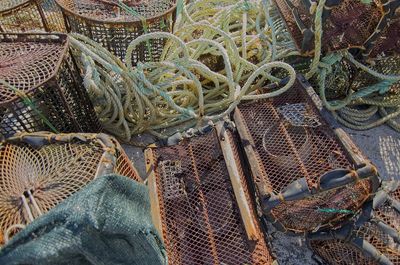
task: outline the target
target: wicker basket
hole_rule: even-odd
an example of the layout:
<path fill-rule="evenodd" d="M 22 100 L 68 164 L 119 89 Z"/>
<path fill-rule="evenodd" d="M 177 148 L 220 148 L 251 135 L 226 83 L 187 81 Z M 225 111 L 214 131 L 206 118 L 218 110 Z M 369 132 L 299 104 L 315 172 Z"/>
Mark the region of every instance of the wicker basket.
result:
<path fill-rule="evenodd" d="M 268 249 L 267 244 L 258 221 L 244 174 L 236 140 L 231 131 L 219 123 L 216 127 L 204 135 L 183 140 L 180 144 L 168 147 L 163 147 L 146 150 L 145 154 L 147 163 L 149 190 L 150 188 L 153 221 L 163 238 L 166 248 L 170 264 L 256 264 L 263 265 L 272 264 L 273 260 Z"/>
<path fill-rule="evenodd" d="M 252 173 L 254 186 L 258 196 L 260 209 L 268 220 L 272 221 L 279 230 L 300 233 L 307 231 L 312 231 L 321 226 L 334 226 L 351 213 L 358 210 L 362 205 L 378 187 L 377 170 L 366 160 L 362 156 L 346 134 L 340 129 L 332 129 L 331 124 L 336 124 L 328 112 L 323 109 L 318 97 L 310 86 L 305 82 L 303 77 L 299 76 L 293 88 L 282 95 L 272 99 L 241 105 L 235 110 L 234 118 Z"/>
<path fill-rule="evenodd" d="M 113 173 L 126 176 L 140 182 L 140 178 L 136 170 L 119 144 L 115 139 L 103 134 L 55 134 L 42 132 L 29 134 L 21 133 L 0 143 L 0 188 L 1 192 L 0 203 L 0 245 L 16 232 L 34 219 L 48 211 L 63 200 L 79 190 L 95 178 L 104 175 Z"/>
<path fill-rule="evenodd" d="M 101 129 L 95 113 L 85 89 L 80 74 L 68 52 L 68 43 L 67 36 L 63 34 L 12 34 L 0 33 L 0 135 L 7 137 L 19 131 L 32 132 L 44 130 L 58 132 L 97 132 Z"/>
<path fill-rule="evenodd" d="M 400 182 L 390 182 L 384 184 L 385 188 L 378 192 L 373 202 L 368 203 L 363 207 L 363 211 L 341 228 L 337 230 L 324 230 L 308 235 L 308 242 L 313 251 L 329 264 L 334 265 L 354 265 L 352 264 L 367 265 L 390 264 L 396 265 L 400 264 Z"/>
<path fill-rule="evenodd" d="M 133 1 L 125 3 L 139 15 L 134 16 L 118 6 L 114 1 L 84 0 L 56 0 L 62 9 L 66 19 L 70 32 L 79 33 L 88 37 L 101 44 L 121 59 L 125 60 L 126 49 L 132 40 L 146 33 L 161 31 L 171 31 L 174 18 L 176 5 L 175 0 L 155 0 Z M 161 55 L 164 45 L 164 40 L 151 40 L 145 45 L 139 46 L 132 54 L 132 64 L 135 65 L 139 62 L 156 61 Z"/>
<path fill-rule="evenodd" d="M 55 0 L 2 0 L 0 6 L 0 32 L 22 32 L 42 30 L 49 32 L 64 32 L 66 31 L 61 11 L 54 1 Z"/>
<path fill-rule="evenodd" d="M 335 1 L 339 4 L 331 4 L 327 1 L 323 11 L 322 20 L 323 33 L 322 36 L 322 50 L 326 52 L 353 48 L 362 50 L 368 56 L 379 38 L 386 39 L 391 37 L 387 35 L 381 35 L 389 33 L 386 29 L 388 24 L 390 25 L 393 19 L 396 18 L 396 10 L 399 4 L 397 0 L 375 0 L 370 3 L 364 3 L 360 0 L 346 0 L 342 1 Z M 299 50 L 306 54 L 310 54 L 314 49 L 314 43 L 315 29 L 314 20 L 316 12 L 312 3 L 316 4 L 319 1 L 311 0 L 275 0 L 282 16 L 286 22 L 288 28 L 297 44 Z"/>

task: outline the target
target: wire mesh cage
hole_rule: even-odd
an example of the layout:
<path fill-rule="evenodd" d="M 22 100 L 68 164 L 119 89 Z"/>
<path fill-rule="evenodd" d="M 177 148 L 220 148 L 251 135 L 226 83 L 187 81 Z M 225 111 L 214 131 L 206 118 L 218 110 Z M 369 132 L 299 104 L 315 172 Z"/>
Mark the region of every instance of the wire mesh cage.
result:
<path fill-rule="evenodd" d="M 170 264 L 271 264 L 273 261 L 255 214 L 250 192 L 245 179 L 235 138 L 230 130 L 220 124 L 204 135 L 184 140 L 178 145 L 145 150 L 146 157 L 154 223 L 163 237 Z"/>
<path fill-rule="evenodd" d="M 334 129 L 328 124 L 336 122 L 330 117 L 328 112 L 323 109 L 318 97 L 302 76 L 298 76 L 296 83 L 289 91 L 276 98 L 241 105 L 235 110 L 234 118 L 253 176 L 253 181 L 259 200 L 259 206 L 267 219 L 271 220 L 279 230 L 297 232 L 311 231 L 322 226 L 332 226 L 353 212 L 358 210 L 361 206 L 377 188 L 378 182 L 376 169 L 366 160 L 362 156 L 346 134 L 340 129 Z"/>
<path fill-rule="evenodd" d="M 321 16 L 322 34 L 322 48 L 325 52 L 338 50 L 354 48 L 363 50 L 365 53 L 369 54 L 375 43 L 381 37 L 386 38 L 382 34 L 388 33 L 385 29 L 397 15 L 396 12 L 400 4 L 398 0 L 384 0 L 364 1 L 358 0 L 326 1 L 320 13 L 317 8 L 321 1 L 310 0 L 274 0 L 279 9 L 299 49 L 306 54 L 314 51 L 314 36 L 319 33 L 314 20 L 316 16 Z"/>
<path fill-rule="evenodd" d="M 64 32 L 66 31 L 62 14 L 59 8 L 53 0 L 2 0 L 0 6 L 0 32 L 22 32 L 42 30 L 48 32 Z"/>
<path fill-rule="evenodd" d="M 358 264 L 362 265 L 383 264 L 400 264 L 400 207 L 400 191 L 399 182 L 393 182 L 385 183 L 385 188 L 378 192 L 373 202 L 368 203 L 364 206 L 362 211 L 349 222 L 341 228 L 337 230 L 324 230 L 308 235 L 308 243 L 315 253 L 319 256 L 326 262 L 333 265 L 343 265 Z"/>
<path fill-rule="evenodd" d="M 172 31 L 172 26 L 175 15 L 176 0 L 154 0 L 132 1 L 123 1 L 124 7 L 121 7 L 118 1 L 93 0 L 56 0 L 63 11 L 70 31 L 84 35 L 101 44 L 121 59 L 125 60 L 126 51 L 129 44 L 132 40 L 146 33 L 161 31 Z M 161 39 L 154 39 L 143 45 L 138 46 L 132 53 L 132 65 L 136 65 L 138 61 L 145 62 L 158 60 L 162 52 L 165 40 Z"/>
<path fill-rule="evenodd" d="M 103 134 L 56 134 L 45 132 L 38 133 L 21 133 L 1 142 L 0 149 L 0 245 L 4 243 L 19 230 L 39 216 L 43 214 L 96 178 L 105 175 L 113 173 L 125 176 L 140 182 L 138 173 L 119 144 L 115 139 Z"/>
<path fill-rule="evenodd" d="M 101 129 L 93 108 L 83 84 L 80 74 L 72 58 L 69 54 L 67 36 L 63 34 L 28 34 L 0 33 L 0 135 L 7 137 L 19 131 L 32 132 L 46 130 L 51 130 L 55 132 L 97 132 Z"/>

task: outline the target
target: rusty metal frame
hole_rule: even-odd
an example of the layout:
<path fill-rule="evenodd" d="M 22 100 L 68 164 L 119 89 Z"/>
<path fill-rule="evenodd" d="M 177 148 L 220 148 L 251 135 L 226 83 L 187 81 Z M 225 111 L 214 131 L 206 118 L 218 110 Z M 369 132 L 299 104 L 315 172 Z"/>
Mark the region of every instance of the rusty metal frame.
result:
<path fill-rule="evenodd" d="M 283 133 L 282 137 L 286 139 L 289 144 L 290 149 L 294 151 L 295 159 L 294 163 L 298 165 L 298 169 L 303 177 L 296 179 L 284 188 L 277 189 L 278 191 L 271 186 L 273 184 L 263 181 L 263 175 L 268 177 L 269 171 L 269 164 L 263 163 L 252 135 L 247 125 L 248 122 L 254 122 L 244 117 L 240 106 L 234 111 L 233 118 L 243 146 L 252 175 L 252 181 L 259 198 L 259 205 L 268 220 L 272 221 L 278 229 L 285 231 L 298 232 L 306 232 L 294 228 L 283 226 L 282 221 L 271 213 L 277 206 L 282 205 L 288 202 L 295 202 L 311 198 L 328 191 L 332 191 L 336 189 L 342 188 L 365 179 L 370 183 L 370 193 L 367 198 L 378 189 L 379 185 L 378 173 L 375 167 L 366 159 L 344 131 L 338 127 L 337 123 L 326 109 L 324 109 L 321 102 L 311 86 L 307 82 L 303 76 L 299 75 L 293 89 L 297 92 L 290 92 L 292 98 L 295 93 L 306 99 L 305 103 L 320 120 L 325 130 L 332 132 L 330 137 L 341 149 L 341 151 L 348 161 L 349 168 L 338 170 L 334 169 L 330 171 L 328 170 L 318 177 L 317 183 L 311 185 L 308 176 L 308 170 L 303 162 L 304 159 L 297 153 L 295 145 L 285 128 L 282 129 Z M 272 104 L 273 100 L 284 102 L 288 95 L 284 94 L 276 99 L 268 100 L 247 104 L 247 110 L 251 108 L 252 104 Z M 322 223 L 315 226 L 334 225 L 330 223 L 337 220 L 334 217 L 333 220 L 326 220 L 327 223 Z M 286 178 L 285 174 L 291 174 L 289 170 L 286 171 L 282 170 L 282 178 Z M 276 119 L 281 119 L 277 111 L 273 111 Z M 308 128 L 309 131 L 313 131 L 313 128 Z M 263 120 L 267 123 L 273 121 Z"/>
<path fill-rule="evenodd" d="M 207 152 L 219 153 L 218 159 L 225 169 L 224 178 L 228 189 L 232 190 L 234 199 L 231 203 L 238 213 L 236 217 L 241 224 L 242 233 L 244 234 L 246 239 L 242 239 L 247 244 L 256 246 L 253 250 L 247 249 L 242 249 L 241 251 L 251 256 L 246 264 L 272 264 L 272 258 L 269 253 L 265 239 L 259 223 L 243 171 L 242 163 L 238 157 L 238 146 L 232 133 L 222 121 L 216 125 L 211 131 L 207 132 L 205 136 L 198 136 L 191 139 L 186 139 L 177 145 L 170 147 L 148 148 L 145 152 L 145 158 L 153 222 L 163 239 L 166 247 L 170 262 L 174 264 L 204 264 L 192 257 L 191 261 L 185 259 L 175 246 L 186 243 L 176 241 L 173 232 L 169 231 L 169 227 L 171 220 L 166 212 L 166 207 L 171 207 L 171 203 L 179 208 L 179 198 L 169 198 L 167 194 L 169 188 L 163 185 L 165 178 L 160 174 L 163 162 L 170 161 L 162 155 L 166 152 L 170 154 L 174 148 L 181 150 L 174 157 L 178 162 L 181 159 L 187 159 L 193 166 L 193 178 L 200 183 L 199 194 L 197 199 L 206 208 L 202 208 L 202 213 L 205 224 L 202 226 L 205 234 L 208 234 L 209 249 L 214 261 L 208 260 L 211 264 L 221 264 L 225 254 L 221 253 L 221 244 L 225 244 L 220 237 L 216 235 L 212 223 L 217 221 L 215 218 L 221 222 L 226 220 L 220 220 L 215 214 L 210 207 L 207 195 L 203 193 L 201 186 L 205 178 L 210 178 L 202 174 L 200 162 L 195 159 L 196 145 L 194 141 L 198 143 L 211 140 L 220 143 L 212 149 L 216 150 L 204 151 L 204 157 L 210 156 Z M 201 248 L 205 246 L 203 240 L 199 243 L 198 250 L 200 254 Z M 185 232 L 189 234 L 191 228 L 185 226 L 180 229 L 189 229 Z M 196 256 L 196 247 L 192 246 L 193 256 Z M 193 233 L 193 245 L 196 241 L 196 235 Z M 232 256 L 239 255 L 232 249 Z M 242 244 L 238 242 L 231 242 L 228 244 Z M 222 195 L 221 199 L 226 198 L 226 194 Z M 181 162 L 183 168 L 185 162 Z"/>

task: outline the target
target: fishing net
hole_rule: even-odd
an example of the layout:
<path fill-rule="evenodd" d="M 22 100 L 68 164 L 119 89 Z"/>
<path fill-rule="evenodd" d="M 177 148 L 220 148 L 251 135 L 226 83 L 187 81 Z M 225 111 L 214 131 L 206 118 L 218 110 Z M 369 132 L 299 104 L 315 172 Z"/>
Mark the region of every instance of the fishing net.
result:
<path fill-rule="evenodd" d="M 0 32 L 24 32 L 42 30 L 49 32 L 64 32 L 66 31 L 62 14 L 59 8 L 53 0 L 2 0 L 0 7 Z"/>
<path fill-rule="evenodd" d="M 256 216 L 251 197 L 251 193 L 247 185 L 240 158 L 237 144 L 233 135 L 228 128 L 218 127 L 201 136 L 186 139 L 177 145 L 146 150 L 147 170 L 148 168 L 150 193 L 153 198 L 152 209 L 154 216 L 155 223 L 163 237 L 170 264 L 272 264 L 273 260 L 269 251 Z"/>
<path fill-rule="evenodd" d="M 103 134 L 66 134 L 36 133 L 28 134 L 24 133 L 7 139 L 0 144 L 0 188 L 1 192 L 0 201 L 0 244 L 2 244 L 27 224 L 53 208 L 62 201 L 85 186 L 93 180 L 100 176 L 113 173 L 126 176 L 139 182 L 140 178 L 132 164 L 116 140 Z"/>
<path fill-rule="evenodd" d="M 325 52 L 354 48 L 363 50 L 368 55 L 374 47 L 375 42 L 380 38 L 391 42 L 391 37 L 388 35 L 381 35 L 389 33 L 386 29 L 390 21 L 396 17 L 396 10 L 399 6 L 399 2 L 394 0 L 384 1 L 377 0 L 368 2 L 366 1 L 352 0 L 336 1 L 339 3 L 332 3 L 332 1 L 296 0 L 275 0 L 276 3 L 299 49 L 306 54 L 320 48 Z M 318 34 L 322 34 L 320 47 L 314 47 L 314 37 Z M 321 21 L 317 22 L 316 17 L 320 17 Z"/>
<path fill-rule="evenodd" d="M 359 152 L 345 133 L 339 129 L 333 130 L 329 123 L 334 122 L 330 115 L 324 109 L 313 89 L 303 82 L 304 78 L 299 76 L 294 86 L 282 95 L 272 99 L 259 101 L 255 103 L 241 104 L 234 114 L 234 119 L 246 152 L 247 159 L 251 167 L 254 185 L 259 196 L 260 206 L 268 219 L 272 220 L 279 230 L 298 232 L 311 231 L 322 226 L 334 225 L 339 220 L 358 210 L 376 188 L 377 184 L 376 169 L 360 156 Z"/>
<path fill-rule="evenodd" d="M 398 182 L 385 183 L 385 188 L 378 192 L 373 202 L 368 203 L 363 207 L 363 211 L 359 214 L 350 222 L 338 230 L 331 231 L 323 230 L 308 236 L 309 244 L 313 251 L 322 258 L 329 264 L 336 265 L 358 264 L 362 265 L 383 264 L 400 264 L 400 249 L 399 245 L 400 239 L 400 211 L 399 207 L 400 199 L 400 190 Z"/>
<path fill-rule="evenodd" d="M 60 34 L 26 34 L 0 33 L 0 135 L 7 137 L 19 131 L 33 132 L 37 131 L 48 130 L 55 132 L 97 132 L 101 129 L 89 98 L 82 82 L 79 71 L 76 67 L 69 53 L 67 36 Z"/>
<path fill-rule="evenodd" d="M 30 224 L 13 238 L 0 252 L 0 263 L 12 265 L 23 264 L 40 264 L 44 265 L 63 264 L 102 264 L 115 265 L 119 264 L 152 265 L 166 265 L 167 261 L 164 248 L 151 220 L 148 190 L 144 185 L 122 176 L 109 175 L 99 177 L 76 193 L 62 202 L 56 207 Z"/>
<path fill-rule="evenodd" d="M 174 18 L 176 6 L 175 0 L 154 0 L 132 1 L 111 1 L 89 0 L 57 0 L 67 20 L 70 32 L 78 33 L 86 36 L 99 43 L 121 59 L 125 59 L 126 50 L 131 41 L 144 34 L 152 32 L 166 31 L 167 32 L 172 31 L 172 26 Z M 161 55 L 164 45 L 164 39 L 153 39 L 144 45 L 137 47 L 132 54 L 131 61 L 135 65 L 139 62 L 157 61 Z"/>

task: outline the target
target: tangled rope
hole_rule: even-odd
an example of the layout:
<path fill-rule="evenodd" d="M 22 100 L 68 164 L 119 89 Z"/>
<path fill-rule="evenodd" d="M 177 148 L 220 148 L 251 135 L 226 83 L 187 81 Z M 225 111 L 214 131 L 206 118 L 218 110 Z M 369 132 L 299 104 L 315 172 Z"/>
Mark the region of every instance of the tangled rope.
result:
<path fill-rule="evenodd" d="M 182 11 L 177 20 L 174 34 L 159 32 L 148 33 L 137 38 L 130 43 L 126 53 L 125 63 L 97 43 L 82 35 L 70 34 L 70 42 L 74 56 L 84 73 L 84 83 L 89 92 L 101 122 L 107 131 L 128 142 L 132 136 L 146 132 L 161 138 L 195 125 L 222 118 L 229 114 L 241 101 L 270 98 L 284 93 L 294 84 L 296 73 L 289 64 L 271 60 L 282 58 L 294 53 L 295 47 L 288 39 L 287 32 L 279 31 L 283 24 L 273 24 L 266 16 L 270 10 L 269 2 L 251 1 L 223 1 L 207 0 L 181 6 Z M 134 67 L 131 62 L 132 54 L 138 46 L 156 41 L 167 40 L 160 62 L 143 62 Z M 263 94 L 258 94 L 258 89 L 270 82 L 280 82 L 280 78 L 275 77 L 272 73 L 285 71 L 290 80 L 283 87 Z M 265 8 L 265 12 L 259 12 L 259 8 Z M 244 24 L 236 19 L 241 18 Z"/>

